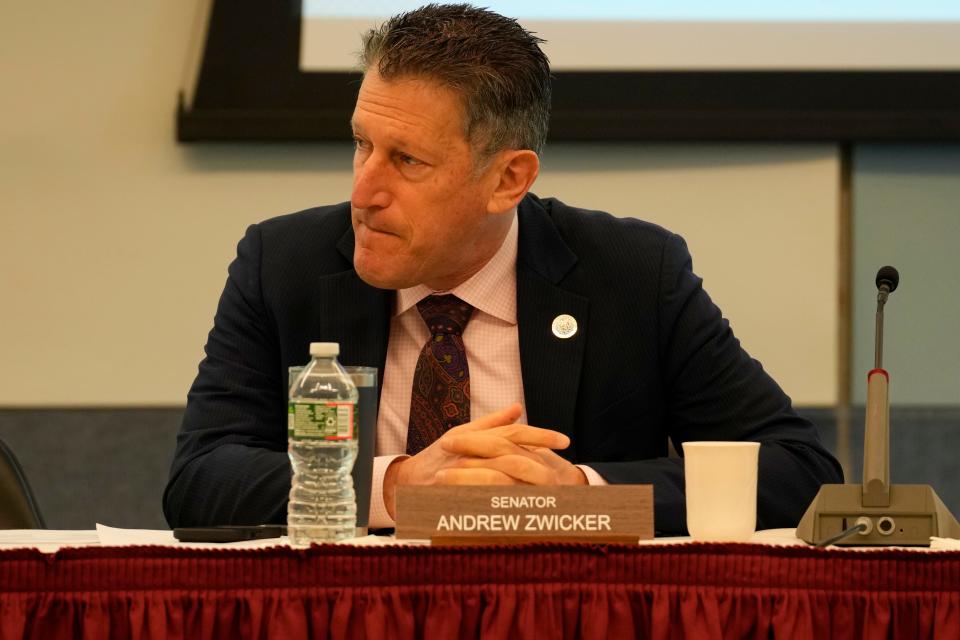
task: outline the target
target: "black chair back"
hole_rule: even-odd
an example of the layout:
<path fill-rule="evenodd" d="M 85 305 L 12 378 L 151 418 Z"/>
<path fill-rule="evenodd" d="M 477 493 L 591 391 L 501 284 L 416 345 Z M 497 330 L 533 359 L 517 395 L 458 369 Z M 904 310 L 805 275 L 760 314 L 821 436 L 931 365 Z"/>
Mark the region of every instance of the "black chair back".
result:
<path fill-rule="evenodd" d="M 0 439 L 0 529 L 26 529 L 45 528 L 44 522 L 25 475 L 12 450 Z"/>

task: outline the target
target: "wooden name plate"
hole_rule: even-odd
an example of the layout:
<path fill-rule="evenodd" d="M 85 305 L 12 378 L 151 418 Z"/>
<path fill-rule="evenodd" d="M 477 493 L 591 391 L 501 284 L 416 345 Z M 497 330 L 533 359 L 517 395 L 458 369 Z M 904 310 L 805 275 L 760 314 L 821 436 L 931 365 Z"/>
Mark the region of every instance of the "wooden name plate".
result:
<path fill-rule="evenodd" d="M 405 485 L 397 488 L 397 516 L 396 535 L 398 539 L 431 539 L 434 544 L 502 544 L 547 541 L 630 543 L 653 537 L 653 485 L 563 486 L 554 487 L 522 486 L 417 486 Z"/>

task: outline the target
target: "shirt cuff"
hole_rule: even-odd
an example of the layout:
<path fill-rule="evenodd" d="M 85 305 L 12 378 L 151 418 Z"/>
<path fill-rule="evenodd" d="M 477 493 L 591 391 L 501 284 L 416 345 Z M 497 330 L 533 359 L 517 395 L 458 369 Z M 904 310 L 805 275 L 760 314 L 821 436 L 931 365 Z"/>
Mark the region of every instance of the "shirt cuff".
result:
<path fill-rule="evenodd" d="M 371 494 L 370 501 L 370 509 L 368 521 L 368 529 L 395 528 L 395 522 L 389 515 L 383 497 L 383 483 L 386 471 L 392 462 L 398 458 L 410 457 L 399 453 L 399 455 L 376 456 L 373 461 Z"/>
<path fill-rule="evenodd" d="M 583 472 L 590 486 L 603 486 L 608 485 L 608 482 L 597 472 L 587 465 L 574 465 Z"/>

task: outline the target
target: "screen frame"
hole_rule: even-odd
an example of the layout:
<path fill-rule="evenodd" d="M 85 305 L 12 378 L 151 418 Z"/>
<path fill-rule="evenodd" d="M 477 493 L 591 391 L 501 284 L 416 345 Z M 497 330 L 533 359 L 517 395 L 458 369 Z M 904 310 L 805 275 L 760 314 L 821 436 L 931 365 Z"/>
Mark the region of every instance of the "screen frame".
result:
<path fill-rule="evenodd" d="M 960 71 L 672 71 L 647 70 L 604 72 L 555 72 L 549 140 L 554 141 L 681 141 L 704 140 L 753 141 L 915 141 L 960 140 Z M 195 85 L 190 92 L 179 92 L 175 131 L 179 142 L 222 141 L 344 141 L 350 139 L 349 119 L 361 79 L 359 72 L 305 72 L 300 69 L 301 1 L 212 0 Z"/>

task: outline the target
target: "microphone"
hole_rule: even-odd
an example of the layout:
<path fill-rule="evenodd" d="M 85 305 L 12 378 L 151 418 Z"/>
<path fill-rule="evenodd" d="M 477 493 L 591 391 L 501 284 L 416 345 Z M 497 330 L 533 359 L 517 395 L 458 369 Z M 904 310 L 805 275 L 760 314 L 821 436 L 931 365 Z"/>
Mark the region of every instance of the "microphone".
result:
<path fill-rule="evenodd" d="M 895 291 L 899 283 L 899 273 L 893 266 L 884 266 L 877 273 L 875 281 L 881 296 L 886 300 L 886 295 Z"/>
<path fill-rule="evenodd" d="M 862 484 L 824 484 L 800 521 L 796 532 L 797 538 L 816 545 L 929 546 L 931 536 L 960 538 L 960 525 L 929 485 L 890 485 L 889 477 L 889 374 L 882 366 L 883 328 L 883 313 L 890 294 L 898 288 L 900 274 L 891 266 L 884 266 L 878 271 L 875 282 L 878 290 L 877 303 L 874 368 L 868 374 Z"/>

